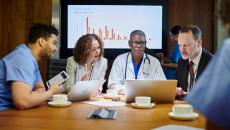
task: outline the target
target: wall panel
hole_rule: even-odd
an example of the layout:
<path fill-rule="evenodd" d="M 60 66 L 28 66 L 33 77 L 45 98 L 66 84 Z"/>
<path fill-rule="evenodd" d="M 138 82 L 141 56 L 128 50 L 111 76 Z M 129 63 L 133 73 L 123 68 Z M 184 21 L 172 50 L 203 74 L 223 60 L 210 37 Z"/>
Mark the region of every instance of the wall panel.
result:
<path fill-rule="evenodd" d="M 39 22 L 51 24 L 52 12 L 52 0 L 1 0 L 0 3 L 0 30 L 1 28 L 0 35 L 0 59 L 12 50 L 18 45 L 27 41 L 27 36 L 29 28 L 34 22 Z M 45 79 L 46 71 L 46 62 L 43 61 L 39 63 L 41 73 L 43 77 L 43 79 Z"/>

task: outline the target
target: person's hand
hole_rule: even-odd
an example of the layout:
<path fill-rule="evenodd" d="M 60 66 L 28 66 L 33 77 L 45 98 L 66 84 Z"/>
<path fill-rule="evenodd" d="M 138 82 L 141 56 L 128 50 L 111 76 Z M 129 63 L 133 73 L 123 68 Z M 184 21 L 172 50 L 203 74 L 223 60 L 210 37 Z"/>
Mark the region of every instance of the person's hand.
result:
<path fill-rule="evenodd" d="M 89 80 L 89 73 L 88 72 L 86 73 L 82 76 L 81 81 L 85 81 Z"/>
<path fill-rule="evenodd" d="M 118 91 L 118 95 L 125 95 L 125 90 L 123 89 L 119 89 Z"/>
<path fill-rule="evenodd" d="M 62 86 L 57 84 L 53 84 L 49 87 L 48 91 L 51 91 L 53 95 L 54 94 L 58 94 L 62 92 L 64 90 Z"/>
<path fill-rule="evenodd" d="M 180 87 L 177 87 L 176 90 L 176 95 L 179 96 L 184 96 L 188 94 L 188 92 L 182 91 L 184 90 Z"/>

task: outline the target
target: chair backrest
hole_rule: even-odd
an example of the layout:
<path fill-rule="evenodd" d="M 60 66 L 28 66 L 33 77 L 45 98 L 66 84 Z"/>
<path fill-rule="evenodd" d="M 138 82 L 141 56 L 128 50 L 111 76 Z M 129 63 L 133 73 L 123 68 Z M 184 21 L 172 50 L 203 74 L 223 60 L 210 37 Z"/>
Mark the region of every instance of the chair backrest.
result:
<path fill-rule="evenodd" d="M 59 73 L 64 70 L 66 70 L 66 68 L 67 60 L 65 59 L 50 59 L 48 63 L 47 72 L 47 80 L 51 79 L 53 77 Z"/>

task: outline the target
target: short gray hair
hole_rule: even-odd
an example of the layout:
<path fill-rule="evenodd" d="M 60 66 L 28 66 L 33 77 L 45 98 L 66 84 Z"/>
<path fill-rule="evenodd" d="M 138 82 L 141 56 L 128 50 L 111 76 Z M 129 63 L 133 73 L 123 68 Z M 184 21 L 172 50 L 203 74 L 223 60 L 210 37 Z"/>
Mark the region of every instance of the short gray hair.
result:
<path fill-rule="evenodd" d="M 131 38 L 135 36 L 136 35 L 145 37 L 145 41 L 146 41 L 146 37 L 144 32 L 140 30 L 135 30 L 131 32 L 130 37 Z"/>

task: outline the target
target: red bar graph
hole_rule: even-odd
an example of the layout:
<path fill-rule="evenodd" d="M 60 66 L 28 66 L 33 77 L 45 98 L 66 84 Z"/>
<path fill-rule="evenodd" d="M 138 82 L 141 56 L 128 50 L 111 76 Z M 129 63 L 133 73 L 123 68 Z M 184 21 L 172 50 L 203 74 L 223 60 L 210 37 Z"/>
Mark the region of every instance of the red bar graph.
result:
<path fill-rule="evenodd" d="M 123 35 L 119 35 L 121 34 L 115 32 L 113 28 L 111 28 L 111 32 L 110 33 L 109 28 L 106 24 L 104 27 L 99 27 L 98 29 L 98 34 L 97 34 L 101 39 L 106 40 L 128 40 L 128 37 Z M 86 24 L 86 29 L 85 29 L 87 34 L 93 33 L 94 34 L 95 34 L 95 30 L 97 30 L 96 28 L 91 28 L 89 24 L 89 17 L 86 17 L 86 22 L 85 20 Z M 103 33 L 102 28 L 104 28 L 104 32 Z"/>

